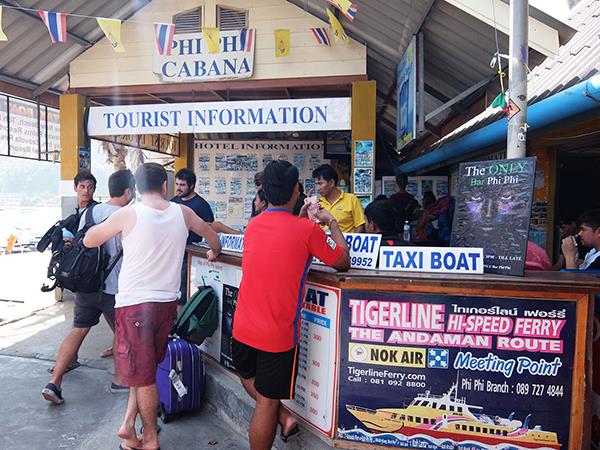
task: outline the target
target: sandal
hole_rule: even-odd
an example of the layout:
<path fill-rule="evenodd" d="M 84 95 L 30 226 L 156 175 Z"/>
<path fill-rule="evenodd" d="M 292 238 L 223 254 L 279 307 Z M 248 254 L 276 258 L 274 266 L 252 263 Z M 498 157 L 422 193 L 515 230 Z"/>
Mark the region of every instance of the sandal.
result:
<path fill-rule="evenodd" d="M 101 352 L 99 356 L 101 357 L 99 358 L 108 358 L 113 356 L 113 349 L 114 348 L 110 347 Z"/>
<path fill-rule="evenodd" d="M 67 373 L 81 366 L 81 364 L 79 361 L 75 361 L 75 362 L 68 366 L 66 370 L 65 369 L 65 373 Z M 54 370 L 54 367 L 50 367 L 52 368 L 48 368 L 47 371 L 48 373 L 53 374 Z"/>
<path fill-rule="evenodd" d="M 300 431 L 299 426 L 296 424 L 290 431 L 287 435 L 284 435 L 283 430 L 281 432 L 280 437 L 283 442 L 288 442 L 293 436 L 297 435 Z"/>
<path fill-rule="evenodd" d="M 48 383 L 42 391 L 42 395 L 44 399 L 56 405 L 59 405 L 65 402 L 62 396 L 62 390 L 58 389 L 57 386 L 52 383 Z"/>

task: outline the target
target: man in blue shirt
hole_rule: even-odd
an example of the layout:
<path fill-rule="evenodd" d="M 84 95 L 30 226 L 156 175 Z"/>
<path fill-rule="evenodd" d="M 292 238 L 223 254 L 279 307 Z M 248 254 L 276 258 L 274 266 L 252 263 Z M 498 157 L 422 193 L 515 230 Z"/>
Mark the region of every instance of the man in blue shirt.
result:
<path fill-rule="evenodd" d="M 214 215 L 207 201 L 197 194 L 194 190 L 196 182 L 196 177 L 193 171 L 184 167 L 178 171 L 175 176 L 175 187 L 177 195 L 171 199 L 172 202 L 185 205 L 192 209 L 199 217 L 209 224 L 214 222 Z M 187 253 L 185 253 L 183 262 L 182 271 L 181 286 L 180 290 L 181 294 L 178 300 L 178 305 L 184 305 L 187 300 L 187 274 L 188 262 Z M 190 230 L 188 235 L 187 244 L 189 244 L 202 241 L 202 237 Z"/>

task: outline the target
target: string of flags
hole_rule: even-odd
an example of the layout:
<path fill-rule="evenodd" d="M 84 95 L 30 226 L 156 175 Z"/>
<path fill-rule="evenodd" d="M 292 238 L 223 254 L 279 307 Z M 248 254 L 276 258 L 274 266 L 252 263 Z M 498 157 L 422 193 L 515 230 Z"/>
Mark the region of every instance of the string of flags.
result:
<path fill-rule="evenodd" d="M 53 44 L 66 43 L 68 36 L 66 18 L 72 16 L 95 19 L 115 52 L 122 53 L 126 51 L 121 36 L 121 29 L 122 21 L 118 19 L 93 17 L 74 14 L 41 10 L 35 10 L 18 6 L 11 6 L 5 5 L 6 8 L 36 11 L 47 29 Z M 175 25 L 168 23 L 153 23 L 157 54 L 171 56 L 175 31 Z M 290 29 L 275 29 L 274 32 L 276 57 L 290 56 Z M 325 0 L 325 2 L 341 12 L 345 18 L 352 22 L 357 14 L 358 5 L 348 0 Z M 202 27 L 201 31 L 210 53 L 218 53 L 220 49 L 220 29 L 212 27 Z M 350 40 L 339 20 L 327 6 L 326 11 L 335 41 L 348 44 Z M 314 27 L 310 29 L 315 39 L 319 45 L 331 47 L 332 43 L 327 28 L 323 27 Z M 247 52 L 251 50 L 253 41 L 255 37 L 255 29 L 243 28 L 240 31 L 241 48 Z M 2 27 L 3 7 L 0 4 L 0 41 L 9 41 L 8 37 L 4 32 Z"/>

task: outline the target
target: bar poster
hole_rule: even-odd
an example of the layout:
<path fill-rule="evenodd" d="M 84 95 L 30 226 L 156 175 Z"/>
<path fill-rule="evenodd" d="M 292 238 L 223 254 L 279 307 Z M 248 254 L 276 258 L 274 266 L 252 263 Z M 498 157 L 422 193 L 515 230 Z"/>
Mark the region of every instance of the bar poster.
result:
<path fill-rule="evenodd" d="M 459 169 L 456 204 L 452 232 L 451 247 L 482 247 L 484 251 L 484 269 L 486 273 L 522 276 L 524 272 L 535 173 L 536 157 L 516 159 L 473 162 L 461 163 Z"/>
<path fill-rule="evenodd" d="M 363 443 L 407 448 L 477 450 L 483 449 L 506 450 L 568 448 L 576 313 L 576 302 L 563 300 L 478 297 L 384 292 L 343 291 L 341 306 L 340 364 L 338 438 Z"/>

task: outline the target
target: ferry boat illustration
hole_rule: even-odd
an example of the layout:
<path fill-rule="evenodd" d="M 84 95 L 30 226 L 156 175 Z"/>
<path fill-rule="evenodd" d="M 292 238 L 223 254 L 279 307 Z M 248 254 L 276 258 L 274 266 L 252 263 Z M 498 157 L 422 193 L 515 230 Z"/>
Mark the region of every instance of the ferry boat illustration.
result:
<path fill-rule="evenodd" d="M 485 415 L 481 406 L 467 404 L 465 397 L 457 398 L 455 383 L 444 395 L 433 395 L 428 391 L 421 395 L 417 395 L 406 408 L 383 408 L 374 410 L 352 405 L 346 405 L 347 410 L 367 427 L 372 433 L 400 433 L 405 436 L 424 435 L 439 439 L 449 439 L 458 444 L 465 441 L 475 441 L 482 444 L 499 446 L 530 448 L 543 448 L 560 449 L 556 432 L 544 431 L 538 424 L 530 430 L 529 426 L 530 414 L 526 417 L 524 423 L 513 418 L 514 412 L 507 418 Z"/>

